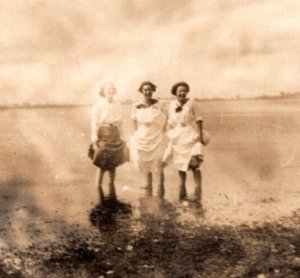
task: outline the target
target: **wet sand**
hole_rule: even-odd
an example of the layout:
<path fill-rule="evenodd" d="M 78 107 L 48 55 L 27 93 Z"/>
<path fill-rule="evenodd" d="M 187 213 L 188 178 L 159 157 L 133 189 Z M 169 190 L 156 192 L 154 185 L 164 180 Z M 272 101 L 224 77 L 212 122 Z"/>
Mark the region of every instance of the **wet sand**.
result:
<path fill-rule="evenodd" d="M 264 273 L 280 276 L 284 274 L 292 276 L 298 271 L 299 243 L 296 238 L 299 233 L 299 170 L 299 114 L 293 109 L 284 111 L 283 107 L 292 107 L 288 102 L 281 105 L 265 102 L 265 108 L 258 111 L 246 110 L 250 103 L 234 103 L 232 107 L 218 103 L 214 105 L 201 104 L 207 128 L 211 135 L 211 143 L 205 150 L 205 161 L 203 165 L 203 198 L 204 216 L 188 202 L 182 203 L 177 202 L 178 188 L 177 174 L 172 165 L 166 168 L 166 194 L 164 203 L 154 196 L 146 199 L 144 190 L 145 178 L 128 163 L 118 168 L 116 183 L 119 203 L 99 204 L 96 185 L 96 170 L 86 156 L 89 143 L 89 108 L 13 109 L 0 111 L 0 125 L 3 131 L 1 138 L 0 167 L 0 222 L 1 273 L 26 277 L 38 277 L 47 273 L 51 277 L 127 277 L 140 277 L 141 273 L 148 273 L 146 277 L 229 277 L 252 277 Z M 193 186 L 191 173 L 188 175 L 188 193 L 192 198 Z M 129 122 L 125 126 L 125 136 L 128 140 L 132 128 Z M 271 259 L 260 265 L 260 258 L 266 254 L 272 254 Z M 274 264 L 281 258 L 278 270 Z M 285 244 L 295 246 L 284 249 Z M 105 178 L 104 190 L 108 182 Z"/>

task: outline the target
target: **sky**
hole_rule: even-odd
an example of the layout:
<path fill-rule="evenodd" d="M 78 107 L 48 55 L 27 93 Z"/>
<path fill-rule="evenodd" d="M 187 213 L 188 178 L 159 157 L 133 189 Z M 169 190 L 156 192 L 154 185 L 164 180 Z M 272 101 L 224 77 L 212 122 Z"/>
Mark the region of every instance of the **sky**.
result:
<path fill-rule="evenodd" d="M 300 91 L 300 0 L 294 0 L 120 0 L 53 0 L 49 1 L 33 0 L 0 0 L 0 103 L 18 103 L 22 102 L 39 103 L 91 103 L 96 100 L 99 87 L 105 82 L 115 82 L 120 99 L 135 99 L 139 97 L 137 89 L 142 81 L 149 80 L 157 84 L 157 97 L 170 97 L 170 87 L 177 81 L 187 81 L 191 88 L 191 96 L 200 98 L 231 97 L 251 97 L 264 94 L 275 94 Z"/>

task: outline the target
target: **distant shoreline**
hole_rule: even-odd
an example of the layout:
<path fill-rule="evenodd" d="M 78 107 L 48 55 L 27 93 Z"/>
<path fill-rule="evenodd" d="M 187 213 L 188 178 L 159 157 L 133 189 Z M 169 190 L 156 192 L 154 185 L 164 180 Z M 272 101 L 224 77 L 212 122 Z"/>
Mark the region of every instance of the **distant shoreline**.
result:
<path fill-rule="evenodd" d="M 261 100 L 259 101 L 270 100 L 279 100 L 296 99 L 300 99 L 300 93 L 296 93 L 298 94 L 290 94 L 270 96 L 266 95 L 256 97 L 252 98 L 209 98 L 201 98 L 203 99 L 198 98 L 194 98 L 195 101 L 200 103 L 203 102 L 213 102 L 224 101 L 228 102 L 233 101 L 233 102 L 240 101 L 254 101 Z M 88 107 L 93 105 L 93 103 L 89 104 L 75 104 L 77 103 L 71 104 L 39 104 L 23 103 L 19 104 L 17 103 L 15 104 L 4 104 L 0 105 L 0 110 L 11 109 L 31 109 L 36 108 L 34 109 L 43 108 L 62 108 L 83 107 Z M 127 100 L 125 101 L 121 101 L 122 104 L 127 105 L 132 105 L 135 101 L 131 100 Z M 160 100 L 168 102 L 169 101 L 173 100 L 175 98 L 160 98 Z"/>
<path fill-rule="evenodd" d="M 87 107 L 93 105 L 91 104 L 36 104 L 38 105 L 32 104 L 28 105 L 16 104 L 12 104 L 8 105 L 0 105 L 0 110 L 13 109 L 30 109 L 49 108 L 65 108 L 82 107 Z"/>

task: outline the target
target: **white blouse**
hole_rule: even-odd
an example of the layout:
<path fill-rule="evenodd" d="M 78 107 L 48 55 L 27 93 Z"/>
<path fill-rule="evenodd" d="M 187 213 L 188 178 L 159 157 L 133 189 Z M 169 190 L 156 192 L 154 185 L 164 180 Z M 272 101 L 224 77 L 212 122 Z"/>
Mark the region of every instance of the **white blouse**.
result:
<path fill-rule="evenodd" d="M 196 103 L 192 100 L 190 99 L 182 106 L 182 110 L 180 112 L 176 112 L 176 108 L 180 106 L 180 103 L 176 100 L 175 100 L 170 103 L 169 110 L 168 124 L 170 124 L 172 128 L 176 127 L 178 125 L 186 125 L 184 126 L 190 125 L 194 126 L 197 121 L 201 121 L 202 117 Z"/>
<path fill-rule="evenodd" d="M 98 129 L 101 125 L 102 124 L 113 124 L 120 125 L 122 121 L 122 107 L 120 102 L 114 100 L 112 103 L 108 102 L 106 98 L 102 97 L 101 97 L 99 101 L 93 106 L 92 110 L 91 119 L 91 123 L 92 131 L 91 138 L 93 142 L 97 140 L 98 138 L 97 134 L 98 130 Z"/>
<path fill-rule="evenodd" d="M 138 108 L 139 105 L 144 106 L 142 105 L 146 105 L 142 102 L 137 103 L 133 104 L 133 107 L 131 117 L 132 119 L 137 121 L 138 124 L 144 124 L 159 123 L 159 125 L 164 124 L 161 120 L 161 116 L 166 117 L 163 115 L 167 114 L 165 110 L 166 110 L 165 107 L 162 102 L 159 101 L 150 106 L 142 108 Z"/>
<path fill-rule="evenodd" d="M 171 127 L 167 133 L 169 140 L 169 144 L 164 154 L 163 161 L 168 161 L 172 155 L 173 157 L 173 161 L 176 166 L 178 170 L 187 172 L 190 160 L 193 155 L 198 155 L 202 154 L 202 146 L 199 140 L 199 129 L 197 126 L 196 122 L 202 120 L 199 109 L 194 101 L 189 99 L 182 107 L 177 100 L 171 101 L 169 108 L 169 114 L 168 123 Z"/>

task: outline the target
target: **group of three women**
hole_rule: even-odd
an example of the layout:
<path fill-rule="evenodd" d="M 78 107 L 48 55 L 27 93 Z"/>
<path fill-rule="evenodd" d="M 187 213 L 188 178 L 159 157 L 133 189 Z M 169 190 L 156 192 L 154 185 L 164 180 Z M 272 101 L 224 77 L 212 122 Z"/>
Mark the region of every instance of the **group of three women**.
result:
<path fill-rule="evenodd" d="M 154 172 L 159 174 L 158 196 L 164 198 L 164 169 L 172 158 L 178 171 L 180 180 L 179 191 L 179 200 L 187 200 L 186 179 L 188 170 L 192 170 L 195 184 L 194 203 L 201 208 L 201 173 L 200 166 L 203 160 L 202 147 L 207 143 L 204 139 L 203 122 L 195 102 L 186 97 L 190 89 L 186 82 L 175 83 L 170 92 L 177 98 L 169 104 L 169 109 L 166 109 L 164 103 L 154 98 L 152 94 L 156 91 L 156 87 L 152 82 L 146 81 L 140 85 L 139 91 L 143 96 L 143 100 L 133 105 L 131 115 L 135 129 L 130 144 L 130 159 L 138 170 L 146 173 L 146 192 L 152 196 L 152 183 Z M 120 103 L 114 100 L 116 89 L 113 83 L 106 83 L 100 90 L 101 99 L 92 109 L 92 153 L 91 157 L 100 169 L 99 173 L 98 186 L 100 198 L 103 198 L 102 182 L 105 171 L 109 171 L 109 198 L 116 198 L 116 192 L 114 184 L 116 167 L 127 161 L 129 156 L 125 142 L 122 138 L 122 107 Z M 166 145 L 165 131 L 169 140 Z"/>

